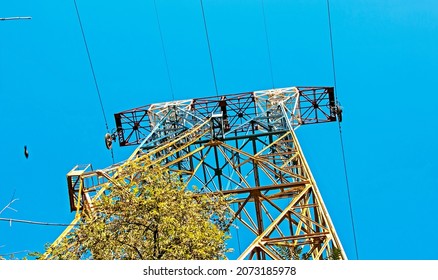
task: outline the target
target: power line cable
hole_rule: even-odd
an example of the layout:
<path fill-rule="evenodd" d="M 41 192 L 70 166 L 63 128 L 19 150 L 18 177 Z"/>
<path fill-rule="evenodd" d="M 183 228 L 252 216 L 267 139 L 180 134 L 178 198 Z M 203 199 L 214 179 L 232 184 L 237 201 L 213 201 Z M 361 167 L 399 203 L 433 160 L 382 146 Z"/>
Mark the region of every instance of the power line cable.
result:
<path fill-rule="evenodd" d="M 158 26 L 161 42 L 164 58 L 169 82 L 172 96 L 172 99 L 175 100 L 174 95 L 173 85 L 171 79 L 169 67 L 168 60 L 165 48 L 164 42 L 161 25 L 160 22 L 158 12 L 156 1 L 157 0 L 154 0 L 154 5 L 156 16 Z"/>
<path fill-rule="evenodd" d="M 11 222 L 30 224 L 34 225 L 53 226 L 63 226 L 63 227 L 72 225 L 73 224 L 59 223 L 42 222 L 27 220 L 16 219 L 8 218 L 0 218 L 0 221 L 4 222 L 8 222 L 11 224 L 13 223 Z"/>
<path fill-rule="evenodd" d="M 332 69 L 334 84 L 335 89 L 337 89 L 336 78 L 335 58 L 334 51 L 333 43 L 332 28 L 331 18 L 330 5 L 329 0 L 326 0 L 327 4 L 328 19 L 329 31 L 330 44 L 331 52 L 332 65 Z M 337 95 L 336 91 L 335 93 L 335 98 L 337 103 L 338 102 Z"/>
<path fill-rule="evenodd" d="M 356 255 L 356 259 L 359 259 L 359 253 L 357 243 L 357 239 L 356 235 L 354 218 L 352 204 L 351 196 L 350 191 L 348 175 L 347 168 L 344 144 L 341 125 L 339 121 L 338 123 L 339 132 L 340 138 L 341 148 L 343 161 L 344 171 L 347 189 L 347 192 L 349 204 L 349 208 L 352 226 L 354 240 Z"/>
<path fill-rule="evenodd" d="M 352 227 L 354 242 L 356 255 L 356 259 L 359 259 L 359 255 L 357 243 L 357 239 L 356 235 L 354 218 L 352 205 L 350 189 L 347 168 L 346 160 L 342 130 L 341 123 L 342 122 L 338 121 L 338 126 L 340 138 L 341 147 L 343 162 L 345 178 L 349 205 L 349 209 Z M 335 96 L 336 104 L 338 107 L 339 101 L 338 103 L 337 90 L 337 85 L 335 61 L 334 48 L 333 43 L 332 24 L 331 20 L 330 1 L 328 0 L 327 1 L 328 22 L 329 28 L 330 46 L 331 50 L 332 68 L 335 91 Z"/>
<path fill-rule="evenodd" d="M 268 54 L 269 62 L 270 73 L 272 84 L 272 88 L 275 88 L 272 63 L 271 52 L 269 41 L 266 18 L 265 5 L 264 0 L 261 0 L 262 10 L 264 22 L 264 26 L 266 42 Z"/>
<path fill-rule="evenodd" d="M 0 18 L 0 21 L 15 20 L 29 20 L 33 18 L 29 17 L 24 17 L 20 16 L 18 17 L 12 17 Z"/>
<path fill-rule="evenodd" d="M 104 119 L 107 131 L 109 130 L 108 126 L 105 112 L 100 92 L 92 61 L 90 53 L 85 34 L 80 15 L 76 1 L 77 0 L 74 0 L 74 3 L 76 11 L 77 16 L 81 30 L 82 35 L 88 58 L 91 70 L 99 100 Z"/>
<path fill-rule="evenodd" d="M 88 58 L 94 82 L 101 108 L 105 124 L 106 130 L 109 133 L 108 121 L 107 120 L 105 111 L 100 92 L 95 72 L 90 53 L 85 34 L 79 11 L 76 0 L 73 0 L 74 2 L 76 13 L 80 27 L 82 35 Z M 110 149 L 112 158 L 113 164 L 115 163 L 113 149 Z"/>
<path fill-rule="evenodd" d="M 203 0 L 200 0 L 202 14 L 203 18 L 204 28 L 205 30 L 207 43 L 208 47 L 210 62 L 212 70 L 213 77 L 216 94 L 217 97 L 218 95 L 218 89 L 217 84 L 216 77 L 213 60 L 210 42 L 208 31 L 205 14 L 203 2 Z"/>
<path fill-rule="evenodd" d="M 20 250 L 22 251 L 17 251 L 9 253 L 6 253 L 0 254 L 0 256 L 4 257 L 5 256 L 9 256 L 25 253 L 31 253 L 31 251 L 27 250 Z"/>

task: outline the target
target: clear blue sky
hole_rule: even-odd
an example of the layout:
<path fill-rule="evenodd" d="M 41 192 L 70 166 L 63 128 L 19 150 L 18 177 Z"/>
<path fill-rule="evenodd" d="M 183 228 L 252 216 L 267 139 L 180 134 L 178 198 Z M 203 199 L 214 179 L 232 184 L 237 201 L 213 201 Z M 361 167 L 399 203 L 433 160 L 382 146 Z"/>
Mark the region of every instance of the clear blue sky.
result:
<path fill-rule="evenodd" d="M 344 108 L 343 135 L 359 255 L 359 259 L 438 259 L 438 213 L 436 200 L 438 194 L 437 163 L 438 150 L 436 142 L 438 132 L 434 107 L 438 102 L 436 83 L 438 76 L 438 2 L 431 0 L 331 0 L 332 21 L 337 80 L 337 95 Z M 11 206 L 19 212 L 5 210 L 0 217 L 49 222 L 69 223 L 74 217 L 69 211 L 66 173 L 77 164 L 92 163 L 95 168 L 102 168 L 112 163 L 110 153 L 106 150 L 103 139 L 106 129 L 76 14 L 73 0 L 58 1 L 2 0 L 0 4 L 0 17 L 33 16 L 31 21 L 0 21 L 0 105 L 2 133 L 0 144 L 0 209 L 9 202 L 13 193 L 18 200 Z M 333 81 L 326 0 L 265 0 L 266 23 L 271 62 L 268 51 L 261 0 L 203 0 L 219 93 L 223 94 L 290 86 L 333 86 Z M 147 104 L 172 100 L 172 96 L 153 1 L 93 1 L 77 0 L 97 79 L 110 128 L 114 128 L 113 113 Z M 156 0 L 175 100 L 216 95 L 199 0 L 176 1 Z M 356 258 L 342 159 L 338 125 L 331 123 L 299 128 L 297 134 L 347 254 L 352 259 Z M 0 222 L 0 254 L 26 250 L 43 252 L 44 244 L 54 241 L 64 228 Z M 133 149 L 116 146 L 114 150 L 116 161 L 124 160 Z M 26 161 L 23 152 L 23 145 L 28 145 L 30 156 Z"/>

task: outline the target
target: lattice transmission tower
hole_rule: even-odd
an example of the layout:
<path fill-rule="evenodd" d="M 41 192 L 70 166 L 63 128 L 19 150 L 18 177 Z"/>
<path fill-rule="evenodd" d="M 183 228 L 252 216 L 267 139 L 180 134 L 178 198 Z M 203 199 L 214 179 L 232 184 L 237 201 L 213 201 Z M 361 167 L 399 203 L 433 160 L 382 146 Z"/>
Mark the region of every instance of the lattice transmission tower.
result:
<path fill-rule="evenodd" d="M 71 211 L 91 211 L 93 202 L 105 191 L 106 186 L 119 176 L 119 170 L 129 168 L 133 164 L 157 164 L 179 175 L 189 189 L 195 186 L 203 193 L 220 195 L 227 194 L 232 198 L 229 203 L 232 214 L 232 223 L 236 226 L 243 248 L 238 259 L 329 259 L 335 254 L 342 259 L 347 258 L 295 134 L 295 129 L 302 125 L 337 121 L 342 115 L 335 101 L 334 87 L 291 87 L 286 88 L 250 92 L 153 104 L 121 112 L 115 114 L 116 131 L 112 137 L 117 138 L 121 146 L 138 145 L 132 155 L 124 162 L 99 170 L 92 170 L 91 165 L 76 166 L 67 175 Z M 71 229 L 72 225 L 61 234 L 60 239 Z"/>

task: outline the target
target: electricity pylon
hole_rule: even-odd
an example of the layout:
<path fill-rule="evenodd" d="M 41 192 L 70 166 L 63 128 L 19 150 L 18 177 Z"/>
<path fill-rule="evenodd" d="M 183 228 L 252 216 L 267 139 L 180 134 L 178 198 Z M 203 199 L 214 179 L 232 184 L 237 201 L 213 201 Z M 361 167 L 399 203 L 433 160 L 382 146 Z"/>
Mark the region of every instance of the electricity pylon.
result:
<path fill-rule="evenodd" d="M 177 174 L 186 183 L 188 190 L 196 186 L 198 191 L 211 195 L 230 195 L 229 205 L 233 216 L 231 224 L 235 226 L 245 249 L 241 251 L 239 259 L 330 259 L 335 255 L 342 259 L 347 258 L 297 138 L 294 130 L 302 125 L 336 121 L 340 116 L 340 108 L 336 105 L 333 87 L 291 87 L 285 88 L 153 104 L 125 111 L 115 114 L 116 131 L 113 136 L 121 146 L 137 145 L 136 150 L 126 161 L 100 170 L 92 170 L 91 165 L 76 166 L 67 175 L 71 211 L 92 211 L 93 203 L 121 172 L 134 164 L 142 164 L 146 167 L 151 164 L 157 164 Z M 61 238 L 71 229 L 72 225 L 60 237 Z M 80 218 L 77 214 L 73 225 Z"/>

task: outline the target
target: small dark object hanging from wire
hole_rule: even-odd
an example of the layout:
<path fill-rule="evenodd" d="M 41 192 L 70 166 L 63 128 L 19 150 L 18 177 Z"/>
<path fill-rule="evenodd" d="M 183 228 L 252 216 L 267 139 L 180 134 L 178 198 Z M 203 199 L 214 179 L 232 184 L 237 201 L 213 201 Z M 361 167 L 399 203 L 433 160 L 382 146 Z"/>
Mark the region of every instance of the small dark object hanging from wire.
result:
<path fill-rule="evenodd" d="M 26 158 L 27 160 L 29 156 L 29 154 L 26 144 L 24 147 L 24 154 Z"/>

